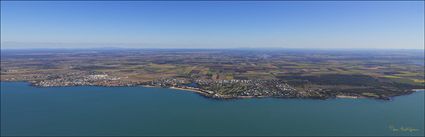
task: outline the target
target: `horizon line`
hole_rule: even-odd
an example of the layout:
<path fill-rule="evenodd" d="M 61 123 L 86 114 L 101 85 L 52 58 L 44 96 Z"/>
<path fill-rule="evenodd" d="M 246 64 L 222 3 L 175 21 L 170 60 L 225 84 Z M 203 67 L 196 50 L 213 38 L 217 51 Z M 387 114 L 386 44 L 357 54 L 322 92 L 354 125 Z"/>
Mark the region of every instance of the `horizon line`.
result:
<path fill-rule="evenodd" d="M 2 50 L 81 50 L 85 50 L 89 49 L 94 50 L 105 49 L 103 50 L 112 49 L 161 49 L 165 50 L 170 49 L 188 49 L 209 50 L 222 50 L 243 49 L 286 49 L 307 50 L 425 50 L 425 46 L 424 48 L 304 48 L 302 47 L 298 48 L 290 47 L 292 48 L 286 47 L 236 47 L 222 48 L 224 47 L 216 48 L 210 48 L 204 47 L 206 48 L 185 47 L 68 47 L 45 47 L 25 48 L 9 48 L 11 47 L 4 48 L 0 46 L 1 51 Z"/>

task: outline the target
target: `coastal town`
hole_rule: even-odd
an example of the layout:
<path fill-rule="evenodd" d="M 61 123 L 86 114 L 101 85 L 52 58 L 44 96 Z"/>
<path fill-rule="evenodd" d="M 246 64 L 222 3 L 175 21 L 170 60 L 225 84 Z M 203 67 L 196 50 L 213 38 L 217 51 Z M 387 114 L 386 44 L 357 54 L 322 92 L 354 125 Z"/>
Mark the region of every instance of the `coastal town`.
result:
<path fill-rule="evenodd" d="M 279 80 L 199 80 L 193 80 L 178 78 L 180 79 L 172 78 L 155 80 L 149 82 L 135 83 L 120 81 L 120 78 L 110 76 L 106 74 L 89 74 L 85 76 L 76 76 L 68 75 L 61 77 L 56 76 L 54 79 L 35 81 L 31 81 L 31 85 L 39 87 L 47 87 L 70 86 L 104 86 L 108 87 L 123 86 L 139 86 L 152 87 L 173 88 L 193 91 L 209 97 L 220 98 L 235 98 L 258 97 L 301 97 L 295 89 L 283 81 Z M 79 75 L 83 75 L 82 73 L 78 73 Z"/>
<path fill-rule="evenodd" d="M 160 80 L 156 80 L 151 82 L 144 83 L 144 85 L 152 86 L 157 87 L 163 87 L 167 88 L 169 87 L 182 89 L 195 90 L 206 96 L 217 98 L 236 98 L 259 97 L 296 97 L 297 94 L 296 89 L 290 86 L 286 83 L 282 81 L 276 80 L 199 80 L 165 79 Z"/>

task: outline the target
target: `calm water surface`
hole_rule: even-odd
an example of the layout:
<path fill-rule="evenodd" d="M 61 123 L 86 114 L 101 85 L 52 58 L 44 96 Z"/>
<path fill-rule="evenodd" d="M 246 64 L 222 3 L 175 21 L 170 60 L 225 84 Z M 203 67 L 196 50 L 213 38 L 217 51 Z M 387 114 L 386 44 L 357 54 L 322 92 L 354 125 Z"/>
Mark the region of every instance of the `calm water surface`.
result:
<path fill-rule="evenodd" d="M 342 99 L 320 100 L 292 99 L 251 99 L 229 100 L 216 100 L 208 99 L 188 91 L 159 88 L 129 87 L 64 87 L 40 88 L 32 87 L 22 82 L 1 82 L 1 135 L 396 135 L 424 135 L 424 92 L 418 92 L 410 95 L 397 97 L 392 101 L 384 101 L 365 99 Z M 415 129 L 417 131 L 392 131 L 403 127 Z"/>

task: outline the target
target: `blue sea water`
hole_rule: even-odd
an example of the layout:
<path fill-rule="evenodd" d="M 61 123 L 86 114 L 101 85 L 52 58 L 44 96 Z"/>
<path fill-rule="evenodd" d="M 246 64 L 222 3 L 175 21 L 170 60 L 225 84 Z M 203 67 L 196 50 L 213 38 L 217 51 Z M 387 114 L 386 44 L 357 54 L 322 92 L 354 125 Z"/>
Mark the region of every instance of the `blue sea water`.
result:
<path fill-rule="evenodd" d="M 60 87 L 38 88 L 23 82 L 1 82 L 1 135 L 25 135 L 29 136 L 66 135 L 70 136 L 81 135 L 204 135 L 214 136 L 219 135 L 319 135 L 347 135 L 354 136 L 367 135 L 398 136 L 403 135 L 424 136 L 424 92 L 420 91 L 409 95 L 397 97 L 390 101 L 367 99 L 340 99 L 320 100 L 298 99 L 277 99 L 273 98 L 257 99 L 218 100 L 202 97 L 194 92 L 161 88 L 129 87 L 91 87 L 87 86 L 71 87 Z M 414 129 L 410 131 L 405 129 Z"/>

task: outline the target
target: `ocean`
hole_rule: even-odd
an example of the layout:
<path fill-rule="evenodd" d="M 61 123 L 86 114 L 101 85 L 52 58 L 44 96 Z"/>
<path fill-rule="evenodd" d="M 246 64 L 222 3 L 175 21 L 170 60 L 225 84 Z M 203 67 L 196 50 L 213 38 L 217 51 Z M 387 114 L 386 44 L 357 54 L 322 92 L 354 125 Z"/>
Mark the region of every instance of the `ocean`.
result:
<path fill-rule="evenodd" d="M 162 88 L 130 87 L 103 87 L 89 86 L 67 87 L 55 87 L 43 88 L 33 87 L 24 82 L 1 82 L 1 136 L 17 135 L 34 136 L 60 135 L 75 136 L 83 135 L 88 136 L 98 135 L 135 136 L 153 135 L 160 136 L 182 136 L 186 135 L 215 136 L 225 135 L 234 136 L 252 135 L 259 136 L 327 135 L 372 136 L 378 135 L 385 136 L 399 136 L 403 135 L 424 136 L 424 92 L 420 91 L 409 95 L 396 97 L 391 101 L 368 99 L 332 99 L 324 100 L 302 99 L 280 99 L 274 98 L 217 100 L 204 97 L 193 92 Z"/>

